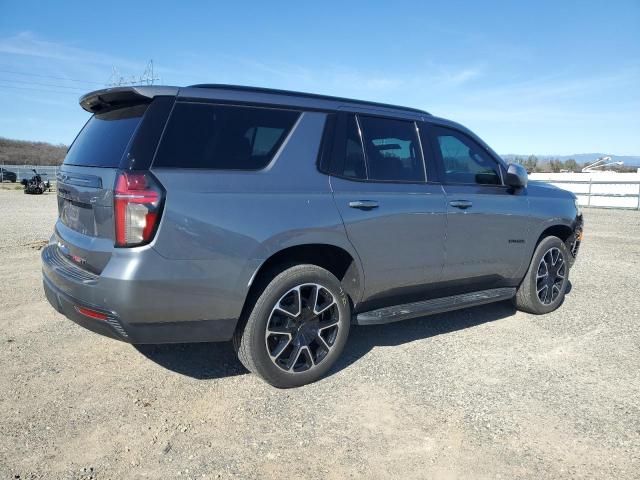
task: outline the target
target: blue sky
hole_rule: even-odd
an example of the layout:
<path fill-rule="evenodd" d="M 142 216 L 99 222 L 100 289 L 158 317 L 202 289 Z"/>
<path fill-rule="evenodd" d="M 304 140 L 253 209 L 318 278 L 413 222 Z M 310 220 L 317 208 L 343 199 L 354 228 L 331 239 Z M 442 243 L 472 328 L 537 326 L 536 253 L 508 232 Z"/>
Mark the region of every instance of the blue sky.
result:
<path fill-rule="evenodd" d="M 122 75 L 140 75 L 151 57 L 162 84 L 183 85 L 207 82 L 246 84 L 368 99 L 423 108 L 432 113 L 461 122 L 479 134 L 500 153 L 572 154 L 590 151 L 640 156 L 640 0 L 623 1 L 449 2 L 303 2 L 103 2 L 41 2 L 0 0 L 0 136 L 69 144 L 88 117 L 76 101 L 83 92 L 104 86 L 115 66 Z"/>

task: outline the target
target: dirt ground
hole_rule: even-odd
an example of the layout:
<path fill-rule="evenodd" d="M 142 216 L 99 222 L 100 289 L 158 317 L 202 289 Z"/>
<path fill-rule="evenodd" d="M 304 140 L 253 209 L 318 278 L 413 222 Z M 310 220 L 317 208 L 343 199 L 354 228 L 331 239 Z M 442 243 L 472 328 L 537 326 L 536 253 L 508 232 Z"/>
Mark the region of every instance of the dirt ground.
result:
<path fill-rule="evenodd" d="M 55 194 L 27 196 L 18 191 L 1 190 L 0 203 L 0 478 L 40 479 L 205 478 L 376 479 L 591 478 L 606 479 L 640 478 L 640 211 L 586 210 L 586 237 L 577 263 L 571 273 L 572 288 L 563 307 L 551 314 L 539 317 L 516 312 L 507 302 L 390 325 L 354 328 L 342 358 L 326 379 L 303 388 L 283 391 L 270 387 L 242 368 L 228 343 L 135 347 L 93 334 L 65 319 L 47 304 L 42 291 L 39 250 L 51 232 L 56 215 Z"/>

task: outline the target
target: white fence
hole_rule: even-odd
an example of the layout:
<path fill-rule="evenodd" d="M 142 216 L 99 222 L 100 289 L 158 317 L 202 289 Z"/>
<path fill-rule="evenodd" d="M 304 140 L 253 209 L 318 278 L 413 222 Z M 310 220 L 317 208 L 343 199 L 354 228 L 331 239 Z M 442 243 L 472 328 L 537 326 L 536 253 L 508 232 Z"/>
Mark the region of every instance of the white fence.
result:
<path fill-rule="evenodd" d="M 640 209 L 640 174 L 634 173 L 599 172 L 595 173 L 532 173 L 529 179 L 547 182 L 576 194 L 578 198 L 580 205 L 607 208 L 619 208 Z"/>

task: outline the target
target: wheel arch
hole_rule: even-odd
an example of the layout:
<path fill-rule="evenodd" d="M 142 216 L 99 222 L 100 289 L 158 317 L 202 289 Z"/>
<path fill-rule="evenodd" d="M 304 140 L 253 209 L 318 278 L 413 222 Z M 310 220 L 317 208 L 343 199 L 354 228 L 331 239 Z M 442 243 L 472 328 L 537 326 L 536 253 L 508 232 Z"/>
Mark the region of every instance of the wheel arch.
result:
<path fill-rule="evenodd" d="M 364 276 L 360 262 L 355 252 L 351 252 L 341 246 L 329 243 L 305 243 L 284 247 L 274 252 L 257 267 L 249 279 L 248 291 L 243 304 L 241 318 L 246 318 L 247 311 L 253 304 L 269 281 L 278 274 L 291 266 L 299 264 L 311 264 L 319 266 L 329 271 L 337 277 L 353 306 L 358 303 L 362 295 L 364 287 Z M 240 320 L 239 325 L 243 324 Z"/>
<path fill-rule="evenodd" d="M 536 242 L 535 247 L 545 238 L 549 236 L 555 236 L 559 238 L 565 243 L 573 233 L 574 229 L 565 224 L 557 223 L 546 227 L 540 234 Z"/>
<path fill-rule="evenodd" d="M 523 260 L 518 272 L 515 276 L 521 282 L 524 278 L 533 258 L 536 249 L 542 240 L 549 236 L 556 236 L 566 243 L 573 233 L 574 229 L 570 223 L 560 218 L 551 218 L 532 231 L 529 238 L 531 239 L 528 250 L 523 256 Z"/>

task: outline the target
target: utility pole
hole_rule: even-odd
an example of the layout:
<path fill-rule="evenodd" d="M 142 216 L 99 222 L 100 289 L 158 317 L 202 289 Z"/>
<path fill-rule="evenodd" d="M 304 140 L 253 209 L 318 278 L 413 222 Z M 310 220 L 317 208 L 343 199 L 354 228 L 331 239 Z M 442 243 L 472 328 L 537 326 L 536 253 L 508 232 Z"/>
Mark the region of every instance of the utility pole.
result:
<path fill-rule="evenodd" d="M 114 87 L 128 85 L 153 85 L 155 81 L 160 81 L 160 77 L 155 77 L 153 58 L 147 64 L 142 75 L 137 76 L 133 75 L 127 77 L 120 74 L 119 69 L 115 66 L 112 67 L 112 73 L 107 83 L 107 86 Z"/>
<path fill-rule="evenodd" d="M 155 81 L 159 81 L 160 79 L 154 76 L 154 66 L 153 59 L 150 59 L 142 75 L 139 79 L 140 83 L 145 83 L 148 85 L 153 85 Z"/>

